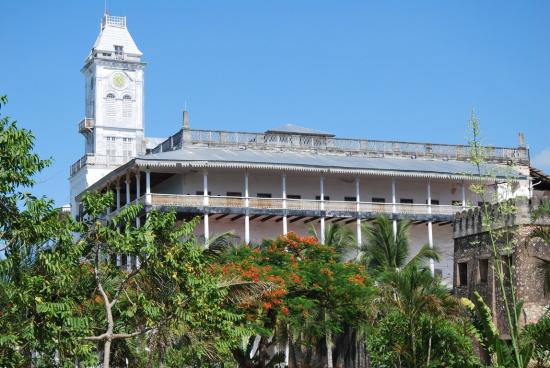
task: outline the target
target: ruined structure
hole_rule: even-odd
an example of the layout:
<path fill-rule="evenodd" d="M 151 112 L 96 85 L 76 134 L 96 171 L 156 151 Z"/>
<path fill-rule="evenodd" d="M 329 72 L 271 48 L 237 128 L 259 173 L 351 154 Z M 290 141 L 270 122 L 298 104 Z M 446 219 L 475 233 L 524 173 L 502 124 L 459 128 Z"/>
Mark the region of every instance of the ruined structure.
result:
<path fill-rule="evenodd" d="M 478 291 L 492 311 L 494 320 L 503 338 L 508 338 L 508 330 L 502 294 L 495 273 L 494 265 L 496 260 L 502 261 L 507 275 L 510 266 L 512 271 L 513 286 L 516 290 L 516 299 L 524 301 L 520 325 L 537 322 L 550 305 L 550 293 L 545 291 L 545 280 L 547 276 L 543 266 L 550 261 L 550 246 L 541 239 L 529 236 L 537 226 L 550 226 L 550 217 L 533 218 L 533 213 L 540 204 L 539 199 L 516 198 L 516 199 L 484 207 L 480 207 L 459 213 L 455 217 L 453 233 L 454 241 L 454 290 L 457 296 L 472 299 L 473 291 Z M 493 231 L 489 234 L 488 225 L 484 219 L 490 217 Z M 506 279 L 507 293 L 511 292 L 510 283 Z M 498 258 L 494 257 L 493 243 L 497 251 Z"/>

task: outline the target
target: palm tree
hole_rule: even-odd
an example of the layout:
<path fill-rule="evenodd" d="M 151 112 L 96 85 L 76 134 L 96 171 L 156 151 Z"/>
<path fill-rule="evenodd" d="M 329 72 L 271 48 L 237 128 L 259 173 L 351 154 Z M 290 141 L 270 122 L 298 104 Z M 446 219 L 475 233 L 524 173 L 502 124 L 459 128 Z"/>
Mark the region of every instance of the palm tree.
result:
<path fill-rule="evenodd" d="M 362 224 L 362 231 L 365 236 L 363 238 L 367 241 L 361 247 L 363 254 L 363 258 L 368 268 L 376 272 L 379 272 L 391 270 L 395 271 L 403 268 L 408 264 L 419 263 L 428 259 L 440 260 L 437 250 L 431 248 L 427 245 L 422 246 L 418 253 L 407 262 L 409 255 L 409 247 L 408 232 L 411 225 L 410 221 L 398 221 L 396 234 L 394 236 L 392 220 L 384 216 L 379 216 L 371 224 L 367 222 Z"/>
<path fill-rule="evenodd" d="M 340 260 L 353 259 L 352 254 L 353 251 L 358 252 L 357 240 L 352 230 L 348 227 L 337 224 L 327 224 L 324 233 L 324 244 L 334 248 L 339 256 Z M 314 226 L 310 226 L 309 233 L 317 239 L 317 241 L 321 242 L 321 238 Z"/>
<path fill-rule="evenodd" d="M 410 262 L 398 271 L 389 270 L 380 274 L 380 293 L 384 308 L 388 310 L 397 310 L 406 319 L 409 332 L 407 344 L 404 348 L 403 360 L 407 362 L 407 366 L 412 367 L 429 366 L 431 358 L 431 335 L 428 339 L 427 351 L 417 352 L 417 335 L 419 319 L 423 314 L 432 317 L 439 316 L 444 313 L 448 315 L 458 314 L 458 303 L 451 295 L 446 287 L 440 284 L 439 280 L 431 275 L 430 270 L 421 266 L 416 262 Z M 421 362 L 419 358 L 424 358 Z"/>

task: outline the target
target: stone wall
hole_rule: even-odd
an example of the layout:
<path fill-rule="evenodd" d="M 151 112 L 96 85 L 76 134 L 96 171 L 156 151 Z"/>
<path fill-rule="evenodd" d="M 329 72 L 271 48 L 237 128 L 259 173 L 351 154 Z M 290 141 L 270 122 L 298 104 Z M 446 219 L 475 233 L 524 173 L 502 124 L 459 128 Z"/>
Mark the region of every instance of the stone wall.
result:
<path fill-rule="evenodd" d="M 495 275 L 495 262 L 507 262 L 511 259 L 513 283 L 517 298 L 524 302 L 520 325 L 536 322 L 550 305 L 550 295 L 544 295 L 544 279 L 543 260 L 550 261 L 550 246 L 539 239 L 530 239 L 529 234 L 538 226 L 550 226 L 550 219 L 539 219 L 535 221 L 529 215 L 533 208 L 527 199 L 519 199 L 513 205 L 513 213 L 499 212 L 498 205 L 486 208 L 487 214 L 494 218 L 493 231 L 489 232 L 482 224 L 483 209 L 464 212 L 456 216 L 454 224 L 454 291 L 457 296 L 473 299 L 473 292 L 478 291 L 493 312 L 494 319 L 503 337 L 508 335 L 504 300 L 498 279 Z M 512 286 L 506 281 L 507 296 L 510 301 L 512 295 L 511 290 Z M 494 256 L 496 250 L 498 258 Z"/>

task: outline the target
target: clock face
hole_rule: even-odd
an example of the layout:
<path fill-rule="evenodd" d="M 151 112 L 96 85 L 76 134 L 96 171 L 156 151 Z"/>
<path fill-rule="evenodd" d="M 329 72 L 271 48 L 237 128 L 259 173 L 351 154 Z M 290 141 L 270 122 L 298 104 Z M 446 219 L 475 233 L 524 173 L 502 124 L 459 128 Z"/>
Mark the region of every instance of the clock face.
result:
<path fill-rule="evenodd" d="M 120 72 L 115 72 L 114 74 L 113 72 L 111 79 L 112 86 L 118 89 L 122 89 L 126 87 L 127 83 L 127 78 L 124 73 Z"/>

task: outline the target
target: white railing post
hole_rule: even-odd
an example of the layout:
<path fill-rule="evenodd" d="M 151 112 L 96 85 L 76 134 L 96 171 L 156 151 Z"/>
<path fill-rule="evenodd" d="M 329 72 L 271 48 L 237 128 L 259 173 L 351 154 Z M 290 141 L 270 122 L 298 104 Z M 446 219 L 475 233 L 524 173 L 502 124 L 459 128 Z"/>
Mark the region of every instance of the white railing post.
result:
<path fill-rule="evenodd" d="M 283 234 L 286 235 L 288 231 L 288 227 L 286 211 L 287 207 L 286 195 L 286 173 L 282 173 L 282 197 L 283 217 Z"/>
<path fill-rule="evenodd" d="M 209 216 L 207 211 L 209 210 L 205 207 L 207 207 L 209 203 L 208 188 L 208 171 L 204 168 L 203 175 L 203 205 L 205 206 L 204 223 L 204 234 L 205 242 L 208 242 L 209 238 Z"/>
<path fill-rule="evenodd" d="M 121 206 L 121 197 L 120 184 L 117 180 L 116 187 L 116 209 L 119 210 Z"/>
<path fill-rule="evenodd" d="M 250 243 L 250 220 L 248 211 L 249 205 L 249 174 L 247 169 L 245 169 L 244 184 L 245 207 L 246 214 L 245 217 L 245 243 L 248 244 Z"/>
<path fill-rule="evenodd" d="M 320 211 L 324 212 L 325 207 L 324 204 L 324 197 L 325 199 L 324 192 L 324 176 L 320 176 Z M 322 213 L 321 212 L 320 225 L 320 240 L 324 245 L 325 239 L 325 217 L 324 213 Z"/>
<path fill-rule="evenodd" d="M 396 211 L 396 184 L 395 177 L 392 177 L 391 185 L 392 193 L 392 213 L 394 218 L 393 221 L 393 234 L 395 240 L 397 236 L 397 220 L 395 219 Z"/>
<path fill-rule="evenodd" d="M 145 181 L 146 186 L 145 199 L 145 204 L 149 206 L 152 204 L 151 191 L 151 182 L 150 177 L 151 172 L 148 170 L 144 173 L 146 173 L 146 183 Z"/>
<path fill-rule="evenodd" d="M 127 174 L 126 177 L 125 181 L 126 187 L 126 202 L 125 204 L 126 206 L 130 204 L 131 200 L 130 193 L 130 187 L 131 179 L 130 174 Z"/>
<path fill-rule="evenodd" d="M 466 195 L 465 184 L 463 180 L 461 187 L 462 203 L 462 209 L 466 209 Z"/>
<path fill-rule="evenodd" d="M 140 181 L 141 175 L 140 177 L 140 172 L 137 172 L 135 176 L 136 180 L 136 198 L 135 202 L 138 203 L 139 201 L 140 196 L 141 192 L 141 185 Z"/>
<path fill-rule="evenodd" d="M 431 186 L 431 182 L 428 178 L 427 187 L 427 200 L 429 219 L 427 226 L 428 224 L 428 239 L 429 249 L 433 249 L 434 246 L 433 241 L 433 227 L 432 229 L 433 224 L 431 216 L 432 216 L 432 207 Z M 435 272 L 435 263 L 433 258 L 430 258 L 429 263 L 430 271 L 432 276 L 434 276 Z"/>
<path fill-rule="evenodd" d="M 362 241 L 361 226 L 361 220 L 359 215 L 360 211 L 360 178 L 356 176 L 355 180 L 356 192 L 356 209 L 357 215 L 356 234 L 357 242 L 358 246 L 361 246 Z"/>

